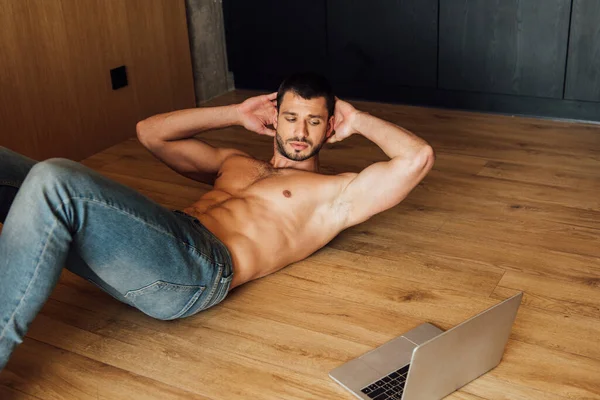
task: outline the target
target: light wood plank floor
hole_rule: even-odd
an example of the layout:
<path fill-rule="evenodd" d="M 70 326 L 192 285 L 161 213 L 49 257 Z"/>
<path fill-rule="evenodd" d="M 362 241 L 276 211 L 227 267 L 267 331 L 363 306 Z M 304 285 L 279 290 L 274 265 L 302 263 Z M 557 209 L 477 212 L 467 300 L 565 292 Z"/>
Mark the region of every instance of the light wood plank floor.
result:
<path fill-rule="evenodd" d="M 526 292 L 503 361 L 497 368 L 451 395 L 449 399 L 600 399 L 600 126 L 402 106 L 355 102 L 356 107 L 409 128 L 430 142 L 438 154 L 433 172 L 398 206 L 344 232 L 316 254 L 275 274 L 235 289 L 222 304 L 190 318 L 173 322 L 156 321 L 113 299 L 67 271 L 0 378 L 0 398 L 40 399 L 349 399 L 353 397 L 328 378 L 328 370 L 428 320 L 445 330 L 522 289 Z M 133 138 L 83 161 L 85 165 L 136 189 L 165 206 L 182 209 L 206 191 L 208 187 L 178 175 L 156 160 Z M 326 174 L 357 170 L 386 157 L 375 145 L 355 135 L 348 140 L 323 149 L 321 159 Z M 237 147 L 267 161 L 272 154 L 271 139 L 233 128 L 203 135 L 212 145 Z M 238 91 L 218 98 L 209 105 L 237 103 L 253 93 Z"/>

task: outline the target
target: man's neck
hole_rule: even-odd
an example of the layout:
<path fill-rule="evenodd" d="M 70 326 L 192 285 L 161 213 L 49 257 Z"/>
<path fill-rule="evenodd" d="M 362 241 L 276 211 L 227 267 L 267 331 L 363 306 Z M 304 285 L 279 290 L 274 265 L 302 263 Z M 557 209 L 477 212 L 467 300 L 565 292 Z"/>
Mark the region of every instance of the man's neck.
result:
<path fill-rule="evenodd" d="M 275 168 L 289 168 L 308 171 L 318 173 L 319 171 L 319 159 L 317 154 L 309 159 L 302 161 L 297 161 L 291 160 L 283 156 L 277 151 L 275 151 L 274 155 L 269 163 Z"/>

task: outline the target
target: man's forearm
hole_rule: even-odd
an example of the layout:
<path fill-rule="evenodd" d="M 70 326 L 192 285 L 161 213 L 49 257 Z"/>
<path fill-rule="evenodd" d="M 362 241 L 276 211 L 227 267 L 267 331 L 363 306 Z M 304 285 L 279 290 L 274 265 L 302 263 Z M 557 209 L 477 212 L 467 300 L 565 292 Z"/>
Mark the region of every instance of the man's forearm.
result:
<path fill-rule="evenodd" d="M 391 158 L 406 158 L 415 156 L 425 149 L 429 147 L 428 143 L 407 130 L 390 122 L 375 117 L 365 112 L 360 112 L 355 115 L 354 120 L 352 125 L 356 131 L 376 144 Z"/>
<path fill-rule="evenodd" d="M 139 122 L 137 127 L 138 135 L 142 134 L 146 135 L 148 139 L 166 141 L 171 141 L 184 139 L 192 137 L 203 131 L 222 128 L 240 124 L 239 114 L 235 105 L 228 106 L 188 109 L 155 115 Z"/>

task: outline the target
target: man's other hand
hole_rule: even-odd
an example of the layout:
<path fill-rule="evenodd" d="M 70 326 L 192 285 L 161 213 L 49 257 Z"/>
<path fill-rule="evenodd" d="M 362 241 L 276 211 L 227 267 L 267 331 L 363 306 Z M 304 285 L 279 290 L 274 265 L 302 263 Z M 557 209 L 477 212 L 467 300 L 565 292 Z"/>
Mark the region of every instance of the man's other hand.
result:
<path fill-rule="evenodd" d="M 271 94 L 252 97 L 237 105 L 237 109 L 240 120 L 240 124 L 249 130 L 262 135 L 275 136 L 276 131 L 267 127 L 269 125 L 273 125 L 277 117 L 276 101 L 277 95 L 277 91 Z"/>
<path fill-rule="evenodd" d="M 349 103 L 341 100 L 336 97 L 336 100 L 334 114 L 334 134 L 326 141 L 329 143 L 333 143 L 341 141 L 358 132 L 353 128 L 353 122 L 356 116 L 360 112 Z"/>

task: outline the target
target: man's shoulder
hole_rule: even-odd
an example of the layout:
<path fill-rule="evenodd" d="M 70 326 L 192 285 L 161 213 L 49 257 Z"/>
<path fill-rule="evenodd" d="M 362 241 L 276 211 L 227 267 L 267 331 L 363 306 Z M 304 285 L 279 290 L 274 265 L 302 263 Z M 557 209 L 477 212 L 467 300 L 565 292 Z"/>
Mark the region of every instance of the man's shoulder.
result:
<path fill-rule="evenodd" d="M 338 176 L 343 177 L 352 178 L 356 177 L 358 174 L 359 173 L 351 172 L 345 172 L 335 175 Z"/>
<path fill-rule="evenodd" d="M 234 168 L 243 168 L 244 164 L 260 162 L 260 161 L 248 154 L 240 150 L 234 149 L 227 149 L 228 151 L 224 154 L 220 168 L 220 170 L 233 167 Z"/>
<path fill-rule="evenodd" d="M 223 155 L 223 161 L 225 161 L 234 158 L 240 158 L 256 160 L 256 159 L 247 153 L 241 150 L 232 148 L 224 148 L 220 149 Z"/>
<path fill-rule="evenodd" d="M 340 182 L 340 195 L 341 195 L 346 186 L 355 179 L 358 175 L 358 173 L 352 172 L 345 172 L 336 175 Z"/>

